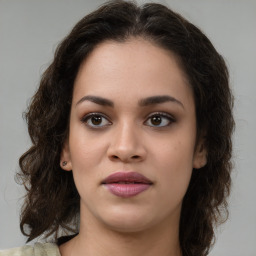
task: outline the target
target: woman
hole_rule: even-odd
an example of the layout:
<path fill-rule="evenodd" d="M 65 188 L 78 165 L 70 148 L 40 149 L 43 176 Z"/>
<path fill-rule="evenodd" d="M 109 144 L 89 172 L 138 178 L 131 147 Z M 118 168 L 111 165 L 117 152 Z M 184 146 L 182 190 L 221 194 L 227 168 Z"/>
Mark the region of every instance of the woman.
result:
<path fill-rule="evenodd" d="M 232 148 L 231 137 L 233 128 L 232 97 L 229 86 L 228 73 L 225 63 L 204 34 L 197 28 L 179 15 L 160 4 L 145 4 L 139 8 L 134 2 L 112 1 L 82 19 L 58 47 L 53 61 L 44 74 L 26 115 L 32 146 L 20 159 L 20 177 L 27 190 L 26 200 L 21 215 L 21 231 L 30 241 L 40 236 L 51 237 L 53 243 L 37 244 L 7 251 L 3 255 L 95 255 L 145 255 L 202 256 L 207 255 L 214 240 L 214 226 L 225 220 L 227 213 L 227 198 L 230 190 L 231 152 Z"/>

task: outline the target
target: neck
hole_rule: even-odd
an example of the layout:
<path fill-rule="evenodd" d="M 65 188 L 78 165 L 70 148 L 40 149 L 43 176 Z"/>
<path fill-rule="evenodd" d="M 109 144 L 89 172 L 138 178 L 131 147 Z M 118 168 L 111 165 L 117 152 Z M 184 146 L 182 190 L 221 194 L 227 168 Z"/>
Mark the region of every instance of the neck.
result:
<path fill-rule="evenodd" d="M 167 220 L 162 223 L 148 229 L 142 231 L 132 232 L 123 232 L 104 227 L 104 224 L 99 223 L 94 220 L 88 220 L 88 218 L 82 218 L 81 221 L 79 234 L 74 238 L 60 247 L 60 251 L 62 256 L 104 256 L 130 256 L 132 251 L 132 256 L 139 256 L 143 255 L 152 256 L 182 256 L 179 241 L 179 226 L 177 220 L 174 226 Z"/>

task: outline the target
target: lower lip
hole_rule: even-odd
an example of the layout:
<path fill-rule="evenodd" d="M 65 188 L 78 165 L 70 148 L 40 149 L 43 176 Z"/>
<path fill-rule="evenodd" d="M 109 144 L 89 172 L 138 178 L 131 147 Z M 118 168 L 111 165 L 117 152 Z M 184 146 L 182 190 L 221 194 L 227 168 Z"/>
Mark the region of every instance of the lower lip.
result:
<path fill-rule="evenodd" d="M 139 194 L 148 189 L 151 185 L 149 184 L 144 184 L 140 183 L 136 184 L 124 184 L 116 183 L 113 183 L 109 184 L 105 184 L 105 185 L 111 193 L 117 196 L 127 198 L 135 196 Z"/>

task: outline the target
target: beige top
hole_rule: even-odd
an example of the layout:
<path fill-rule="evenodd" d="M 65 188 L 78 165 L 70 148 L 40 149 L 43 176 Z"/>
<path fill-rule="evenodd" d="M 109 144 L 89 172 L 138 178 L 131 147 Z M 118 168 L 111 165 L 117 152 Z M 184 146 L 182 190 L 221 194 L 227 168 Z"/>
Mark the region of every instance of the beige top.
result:
<path fill-rule="evenodd" d="M 53 243 L 35 243 L 35 245 L 34 246 L 30 245 L 26 245 L 22 247 L 5 250 L 1 250 L 0 252 L 0 256 L 61 256 L 57 245 Z"/>

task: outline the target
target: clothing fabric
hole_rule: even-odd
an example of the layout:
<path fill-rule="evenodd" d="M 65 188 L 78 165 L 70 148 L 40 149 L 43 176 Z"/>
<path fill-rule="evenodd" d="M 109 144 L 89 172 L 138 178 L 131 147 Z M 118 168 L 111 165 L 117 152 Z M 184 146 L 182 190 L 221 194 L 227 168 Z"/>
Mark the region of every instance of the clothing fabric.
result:
<path fill-rule="evenodd" d="M 33 245 L 35 246 L 30 245 L 26 245 L 22 247 L 5 250 L 1 250 L 0 252 L 0 256 L 61 256 L 59 249 L 57 245 L 58 244 L 50 243 L 40 243 L 38 242 Z"/>

